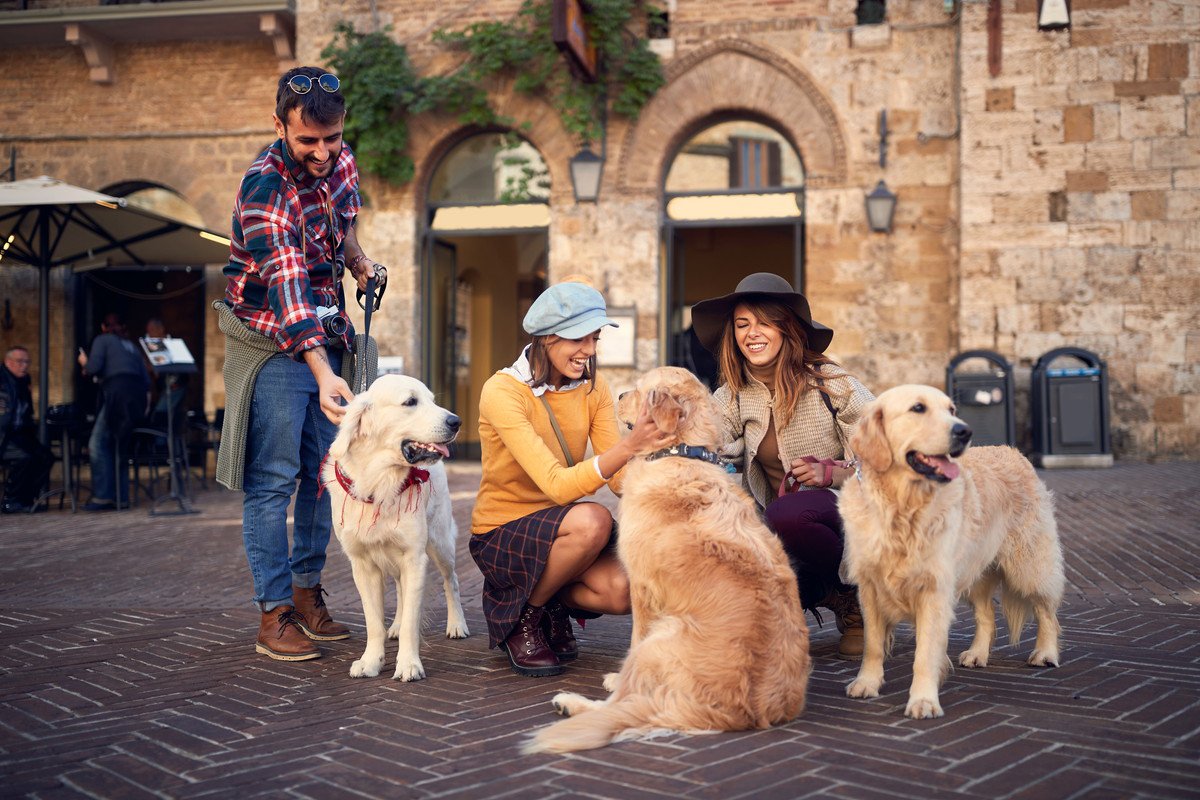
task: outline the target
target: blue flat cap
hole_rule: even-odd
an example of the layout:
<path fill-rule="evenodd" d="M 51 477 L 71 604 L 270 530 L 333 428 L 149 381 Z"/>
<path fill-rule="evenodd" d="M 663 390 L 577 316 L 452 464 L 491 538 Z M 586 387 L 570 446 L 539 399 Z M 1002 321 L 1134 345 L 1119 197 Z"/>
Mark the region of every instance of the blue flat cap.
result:
<path fill-rule="evenodd" d="M 541 336 L 554 334 L 567 339 L 578 339 L 595 332 L 608 325 L 620 327 L 607 316 L 606 303 L 601 293 L 592 287 L 582 283 L 564 282 L 550 286 L 536 298 L 522 322 L 524 330 L 531 335 Z"/>

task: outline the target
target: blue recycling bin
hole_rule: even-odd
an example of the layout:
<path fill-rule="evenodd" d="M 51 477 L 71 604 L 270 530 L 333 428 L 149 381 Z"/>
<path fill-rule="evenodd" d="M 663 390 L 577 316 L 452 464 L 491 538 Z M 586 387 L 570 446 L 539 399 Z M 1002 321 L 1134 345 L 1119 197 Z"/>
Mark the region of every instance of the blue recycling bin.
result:
<path fill-rule="evenodd" d="M 957 406 L 957 415 L 973 429 L 972 445 L 1002 445 L 1015 446 L 1016 442 L 1014 382 L 1011 364 L 999 354 L 986 350 L 969 350 L 954 356 L 947 366 L 946 375 L 947 393 Z M 979 361 L 987 362 L 982 370 L 977 367 Z M 975 361 L 977 366 L 965 365 L 968 361 Z"/>
<path fill-rule="evenodd" d="M 1034 460 L 1044 467 L 1107 467 L 1113 464 L 1109 423 L 1109 400 L 1107 368 L 1102 359 L 1092 352 L 1076 347 L 1063 347 L 1048 352 L 1039 358 L 1032 372 L 1031 399 L 1032 433 Z"/>

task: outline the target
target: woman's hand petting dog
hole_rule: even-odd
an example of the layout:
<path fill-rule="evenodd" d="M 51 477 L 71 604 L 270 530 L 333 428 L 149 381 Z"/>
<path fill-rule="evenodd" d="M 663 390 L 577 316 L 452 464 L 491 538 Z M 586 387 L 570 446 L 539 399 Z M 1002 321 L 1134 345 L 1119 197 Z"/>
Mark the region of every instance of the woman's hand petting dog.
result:
<path fill-rule="evenodd" d="M 610 478 L 636 455 L 650 452 L 667 447 L 677 441 L 674 431 L 662 431 L 651 412 L 648 403 L 644 403 L 637 418 L 633 423 L 629 434 L 621 439 L 616 445 L 601 455 L 599 464 L 601 472 L 606 478 Z"/>

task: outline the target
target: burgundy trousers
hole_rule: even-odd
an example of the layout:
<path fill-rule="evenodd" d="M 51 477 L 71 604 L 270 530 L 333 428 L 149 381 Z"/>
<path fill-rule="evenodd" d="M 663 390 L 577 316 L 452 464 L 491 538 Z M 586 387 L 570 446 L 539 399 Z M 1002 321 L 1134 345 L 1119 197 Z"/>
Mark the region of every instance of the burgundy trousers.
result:
<path fill-rule="evenodd" d="M 832 591 L 850 589 L 838 577 L 843 551 L 844 537 L 841 518 L 837 511 L 837 494 L 827 489 L 812 489 L 789 493 L 770 503 L 765 510 L 766 523 L 780 539 L 797 575 L 802 605 L 805 609 L 812 610 Z"/>

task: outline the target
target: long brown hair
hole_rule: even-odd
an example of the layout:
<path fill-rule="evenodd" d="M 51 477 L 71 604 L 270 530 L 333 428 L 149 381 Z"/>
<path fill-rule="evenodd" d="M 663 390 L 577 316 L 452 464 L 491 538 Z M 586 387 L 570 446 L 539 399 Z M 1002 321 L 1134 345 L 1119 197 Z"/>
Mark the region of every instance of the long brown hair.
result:
<path fill-rule="evenodd" d="M 808 335 L 798 316 L 790 307 L 779 301 L 764 297 L 741 301 L 757 318 L 776 328 L 781 333 L 781 349 L 776 359 L 773 391 L 781 428 L 787 426 L 800 398 L 811 388 L 833 397 L 832 393 L 823 385 L 826 377 L 839 377 L 846 374 L 835 361 L 808 348 Z M 721 380 L 735 396 L 745 387 L 750 379 L 746 359 L 736 343 L 733 315 L 731 311 L 723 329 L 718 356 Z M 821 367 L 831 365 L 838 368 L 838 372 L 831 375 L 822 374 Z"/>
<path fill-rule="evenodd" d="M 549 383 L 550 378 L 551 364 L 547 349 L 547 344 L 550 337 L 561 338 L 553 334 L 547 335 L 535 335 L 531 337 L 528 358 L 531 375 L 531 387 Z M 583 377 L 590 381 L 589 393 L 595 389 L 597 366 L 596 354 L 588 358 Z"/>

